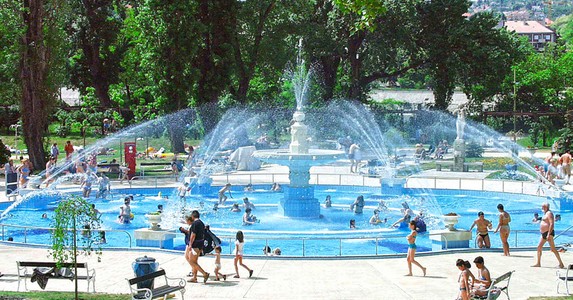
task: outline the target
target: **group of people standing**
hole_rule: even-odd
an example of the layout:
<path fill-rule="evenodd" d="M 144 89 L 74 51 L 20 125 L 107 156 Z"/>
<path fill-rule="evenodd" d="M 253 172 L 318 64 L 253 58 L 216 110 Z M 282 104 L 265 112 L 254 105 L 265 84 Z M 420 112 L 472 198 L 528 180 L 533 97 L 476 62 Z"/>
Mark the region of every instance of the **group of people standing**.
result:
<path fill-rule="evenodd" d="M 505 210 L 503 204 L 498 204 L 497 207 L 499 213 L 499 217 L 498 224 L 494 232 L 495 233 L 500 233 L 500 237 L 502 244 L 504 256 L 508 256 L 510 255 L 508 239 L 509 238 L 511 217 L 509 213 Z M 489 232 L 493 227 L 493 223 L 489 220 L 486 219 L 484 214 L 481 210 L 478 214 L 478 218 L 474 221 L 469 230 L 471 232 L 475 226 L 477 229 L 477 243 L 479 248 L 490 248 L 491 244 L 489 236 Z"/>
<path fill-rule="evenodd" d="M 14 165 L 14 161 L 11 157 L 8 161 L 4 166 L 4 170 L 7 180 L 8 186 L 7 188 L 11 191 L 15 190 L 15 188 L 11 189 L 11 183 L 12 183 L 19 188 L 26 188 L 29 180 L 30 175 L 31 175 L 33 170 L 33 166 L 31 162 L 30 162 L 28 158 L 20 157 L 21 164 L 17 166 Z"/>
<path fill-rule="evenodd" d="M 187 228 L 181 227 L 179 229 L 185 236 L 185 245 L 186 243 L 185 256 L 186 260 L 192 268 L 188 282 L 198 282 L 197 276 L 199 272 L 202 274 L 204 284 L 208 281 L 210 274 L 201 267 L 198 262 L 199 256 L 206 254 L 204 251 L 206 234 L 209 234 L 209 230 L 201 220 L 199 211 L 195 210 L 186 218 Z M 234 261 L 235 273 L 234 278 L 240 278 L 239 265 L 248 271 L 248 278 L 252 277 L 254 271 L 247 266 L 243 261 L 244 247 L 245 243 L 243 231 L 236 232 L 235 251 L 235 256 Z M 216 276 L 215 280 L 219 281 L 221 278 L 226 281 L 227 275 L 220 272 L 222 268 L 220 255 L 222 250 L 219 244 L 214 246 L 215 265 L 214 272 Z"/>
<path fill-rule="evenodd" d="M 563 268 L 564 266 L 559 253 L 555 246 L 554 238 L 555 234 L 554 225 L 555 227 L 555 216 L 550 209 L 550 203 L 544 203 L 540 206 L 544 216 L 535 217 L 535 223 L 539 222 L 540 234 L 540 238 L 537 249 L 537 258 L 536 262 L 532 267 L 541 267 L 541 258 L 544 244 L 548 243 L 550 247 L 550 251 L 554 254 L 559 264 L 558 267 Z M 498 204 L 497 208 L 499 212 L 499 221 L 494 233 L 499 232 L 503 248 L 504 256 L 509 256 L 510 252 L 508 240 L 510 232 L 510 227 L 511 217 L 502 204 Z M 493 226 L 491 221 L 485 219 L 484 214 L 482 211 L 478 212 L 478 217 L 473 223 L 469 230 L 471 231 L 474 227 L 477 227 L 477 241 L 479 248 L 490 248 L 491 242 L 490 244 L 489 232 Z"/>
<path fill-rule="evenodd" d="M 545 157 L 543 166 L 534 166 L 537 172 L 539 177 L 543 178 L 550 182 L 551 184 L 555 184 L 555 179 L 562 179 L 566 180 L 564 184 L 569 184 L 571 173 L 572 156 L 569 149 L 562 153 L 557 153 L 556 151 L 552 151 L 547 157 Z"/>

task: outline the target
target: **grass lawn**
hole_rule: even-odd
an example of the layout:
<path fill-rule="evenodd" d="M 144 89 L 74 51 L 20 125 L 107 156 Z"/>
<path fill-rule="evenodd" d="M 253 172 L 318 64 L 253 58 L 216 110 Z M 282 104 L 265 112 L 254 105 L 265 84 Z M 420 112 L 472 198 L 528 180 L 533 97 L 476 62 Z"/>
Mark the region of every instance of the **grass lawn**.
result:
<path fill-rule="evenodd" d="M 554 297 L 533 297 L 527 298 L 530 300 L 558 300 L 573 299 L 573 296 L 556 296 Z"/>
<path fill-rule="evenodd" d="M 109 163 L 112 159 L 116 159 L 119 162 L 123 160 L 120 158 L 123 142 L 136 142 L 136 151 L 142 153 L 146 151 L 147 147 L 151 147 L 157 150 L 163 147 L 166 154 L 171 152 L 170 140 L 166 137 L 152 138 L 134 138 L 122 140 L 113 140 L 101 146 L 113 149 L 110 155 L 106 155 L 98 156 L 98 161 L 101 162 L 105 161 Z M 73 134 L 67 137 L 61 137 L 53 135 L 46 138 L 45 151 L 49 152 L 51 143 L 57 143 L 60 151 L 60 156 L 65 157 L 64 147 L 67 140 L 71 141 L 74 146 L 84 146 L 84 140 L 81 136 Z M 17 149 L 21 150 L 27 148 L 22 139 L 23 138 L 19 136 L 15 144 L 15 137 L 8 135 L 1 135 L 0 138 L 3 142 L 5 144 L 11 147 L 17 145 Z M 92 135 L 85 138 L 85 148 L 89 147 L 99 141 L 103 140 L 106 137 L 102 136 L 97 137 Z M 198 140 L 185 140 L 186 143 L 195 146 L 199 145 L 202 141 Z M 172 155 L 167 155 L 163 159 L 168 162 L 172 160 Z M 13 155 L 12 157 L 16 159 L 21 155 Z M 180 156 L 185 158 L 187 154 L 182 154 Z"/>
<path fill-rule="evenodd" d="M 0 292 L 0 300 L 17 300 L 21 299 L 32 300 L 56 300 L 75 299 L 75 295 L 74 292 Z M 115 294 L 93 293 L 79 293 L 79 299 L 88 300 L 125 300 L 131 298 L 128 294 Z"/>

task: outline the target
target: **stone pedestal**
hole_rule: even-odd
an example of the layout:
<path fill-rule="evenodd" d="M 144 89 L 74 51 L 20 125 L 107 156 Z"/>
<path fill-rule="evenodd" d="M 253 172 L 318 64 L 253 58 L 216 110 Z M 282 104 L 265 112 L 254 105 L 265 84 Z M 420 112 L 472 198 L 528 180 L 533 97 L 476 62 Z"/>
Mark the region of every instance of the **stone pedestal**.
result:
<path fill-rule="evenodd" d="M 454 162 L 453 171 L 458 172 L 463 172 L 464 170 L 465 154 L 465 141 L 462 139 L 456 139 L 454 142 Z"/>
<path fill-rule="evenodd" d="M 166 230 L 153 230 L 146 228 L 142 229 L 137 229 L 134 233 L 136 241 L 136 246 L 141 247 L 152 247 L 164 249 L 173 249 L 173 241 L 177 234 L 173 232 Z"/>
<path fill-rule="evenodd" d="M 296 154 L 304 154 L 308 153 L 309 147 L 307 138 L 308 138 L 307 132 L 308 130 L 307 125 L 304 124 L 305 116 L 304 112 L 297 110 L 293 115 L 293 119 L 294 123 L 290 127 L 291 138 L 291 142 L 289 148 L 290 152 Z"/>
<path fill-rule="evenodd" d="M 437 251 L 449 249 L 462 248 L 469 248 L 469 243 L 472 238 L 472 234 L 470 231 L 460 230 L 451 231 L 446 229 L 447 230 L 434 230 L 430 231 L 430 239 L 432 242 L 432 251 Z"/>
<path fill-rule="evenodd" d="M 405 190 L 404 186 L 406 182 L 406 178 L 383 178 L 380 180 L 381 184 L 381 194 L 384 195 L 403 195 L 405 194 Z"/>
<path fill-rule="evenodd" d="M 204 195 L 212 193 L 212 185 L 213 179 L 208 176 L 202 176 L 198 178 L 197 179 L 195 185 L 191 185 L 193 194 L 197 194 Z M 186 182 L 193 182 L 190 177 L 190 180 Z"/>
<path fill-rule="evenodd" d="M 316 198 L 314 198 L 314 187 L 309 185 L 310 175 L 309 171 L 310 167 L 309 165 L 303 163 L 301 164 L 293 162 L 289 167 L 289 175 L 290 185 L 284 189 L 283 198 L 280 203 L 278 212 L 287 217 L 296 218 L 318 218 L 320 214 L 320 204 Z"/>

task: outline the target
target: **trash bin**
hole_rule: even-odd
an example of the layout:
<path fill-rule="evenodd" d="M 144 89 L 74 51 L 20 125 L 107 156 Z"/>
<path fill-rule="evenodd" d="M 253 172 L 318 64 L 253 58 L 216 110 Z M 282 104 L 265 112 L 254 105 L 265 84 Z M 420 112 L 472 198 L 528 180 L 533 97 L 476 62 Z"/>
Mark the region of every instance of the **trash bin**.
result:
<path fill-rule="evenodd" d="M 157 271 L 159 263 L 157 263 L 155 258 L 145 256 L 136 259 L 132 265 L 134 273 L 136 277 L 141 277 L 152 273 Z M 137 284 L 137 288 L 146 288 L 153 289 L 154 279 L 143 281 Z"/>

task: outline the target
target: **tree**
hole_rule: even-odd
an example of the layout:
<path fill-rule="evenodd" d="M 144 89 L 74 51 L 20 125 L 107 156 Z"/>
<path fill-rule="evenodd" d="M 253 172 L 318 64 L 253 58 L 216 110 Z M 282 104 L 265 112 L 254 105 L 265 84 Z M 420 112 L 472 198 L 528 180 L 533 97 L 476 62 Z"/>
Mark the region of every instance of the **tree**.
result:
<path fill-rule="evenodd" d="M 22 86 L 18 78 L 19 51 L 20 43 L 13 43 L 24 35 L 24 27 L 21 17 L 22 1 L 11 0 L 5 1 L 0 6 L 0 18 L 2 22 L 0 25 L 0 104 L 9 105 L 18 104 L 22 94 Z"/>
<path fill-rule="evenodd" d="M 197 87 L 195 93 L 196 105 L 201 105 L 207 103 L 216 103 L 220 95 L 229 85 L 233 53 L 232 48 L 232 41 L 234 32 L 233 21 L 235 18 L 237 1 L 233 0 L 198 0 L 198 8 L 194 14 L 194 19 L 198 20 L 197 28 L 200 36 L 199 38 L 200 46 L 194 58 L 194 65 L 198 74 Z"/>
<path fill-rule="evenodd" d="M 52 241 L 52 247 L 50 254 L 57 263 L 70 263 L 74 264 L 75 299 L 78 299 L 77 260 L 78 254 L 90 255 L 94 251 L 97 255 L 101 255 L 101 248 L 94 249 L 93 246 L 101 237 L 92 234 L 92 229 L 100 228 L 100 221 L 97 212 L 87 200 L 79 196 L 72 195 L 60 201 L 56 209 L 53 221 Z M 81 238 L 77 235 L 81 231 Z M 78 237 L 80 243 L 78 246 Z"/>
<path fill-rule="evenodd" d="M 0 165 L 3 165 L 7 163 L 11 156 L 11 155 L 10 151 L 2 141 L 1 139 L 0 142 Z"/>
<path fill-rule="evenodd" d="M 187 107 L 193 102 L 192 92 L 199 83 L 200 74 L 199 69 L 194 67 L 195 60 L 198 56 L 201 44 L 200 35 L 203 30 L 195 15 L 199 9 L 197 3 L 184 1 L 173 1 L 147 0 L 138 10 L 133 35 L 138 37 L 138 44 L 135 49 L 141 51 L 140 60 L 135 68 L 146 78 L 145 84 L 153 85 L 152 89 L 144 85 L 142 88 L 151 93 L 150 105 L 163 114 L 169 114 Z M 176 153 L 184 153 L 184 126 L 167 126 L 171 143 L 171 149 Z M 134 101 L 136 105 L 140 101 Z"/>
<path fill-rule="evenodd" d="M 563 47 L 556 44 L 551 44 L 546 47 L 545 51 L 541 53 L 532 51 L 524 60 L 514 66 L 516 83 L 514 83 L 514 76 L 513 72 L 506 76 L 503 86 L 505 97 L 500 105 L 504 107 L 508 110 L 512 110 L 514 84 L 516 89 L 517 111 L 563 111 L 569 109 L 573 99 L 568 91 L 571 87 L 571 83 L 573 80 L 573 53 L 564 51 Z"/>
<path fill-rule="evenodd" d="M 127 45 L 118 39 L 123 21 L 116 9 L 123 10 L 122 6 L 113 7 L 116 1 L 110 0 L 84 0 L 70 2 L 71 12 L 68 16 L 66 31 L 71 37 L 74 52 L 71 58 L 71 74 L 70 79 L 73 85 L 79 88 L 83 95 L 88 87 L 93 87 L 101 106 L 108 108 L 113 105 L 109 94 L 110 85 L 119 82 L 120 62 L 124 54 Z"/>
<path fill-rule="evenodd" d="M 451 97 L 456 86 L 461 86 L 468 95 L 481 93 L 480 98 L 487 98 L 499 92 L 498 85 L 506 75 L 511 72 L 510 66 L 521 59 L 524 50 L 515 36 L 502 29 L 495 28 L 498 22 L 497 16 L 487 12 L 482 12 L 466 17 L 470 2 L 463 0 L 434 0 L 419 2 L 418 11 L 421 22 L 421 30 L 418 43 L 427 51 L 427 58 L 425 64 L 433 80 L 432 86 L 435 98 L 435 108 L 445 110 L 451 101 Z"/>
<path fill-rule="evenodd" d="M 334 2 L 343 12 L 355 14 L 357 16 L 354 27 L 358 30 L 371 30 L 375 29 L 378 23 L 376 22 L 378 17 L 382 15 L 386 12 L 385 1 L 383 0 L 335 0 Z"/>
<path fill-rule="evenodd" d="M 572 49 L 573 47 L 573 14 L 568 15 L 564 16 L 558 18 L 552 26 L 556 29 L 556 31 L 564 41 L 568 44 L 570 49 Z"/>
<path fill-rule="evenodd" d="M 43 169 L 45 164 L 45 152 L 43 148 L 43 139 L 49 122 L 48 113 L 56 98 L 56 87 L 51 80 L 50 75 L 52 64 L 54 60 L 51 43 L 56 25 L 56 6 L 47 6 L 50 10 L 46 9 L 45 0 L 25 0 L 21 14 L 26 33 L 20 39 L 22 48 L 19 71 L 22 88 L 21 108 L 24 140 L 27 146 L 30 159 L 35 169 Z"/>

